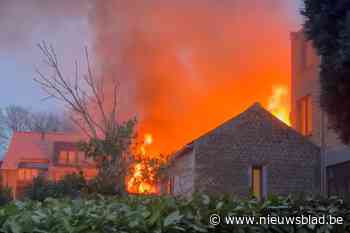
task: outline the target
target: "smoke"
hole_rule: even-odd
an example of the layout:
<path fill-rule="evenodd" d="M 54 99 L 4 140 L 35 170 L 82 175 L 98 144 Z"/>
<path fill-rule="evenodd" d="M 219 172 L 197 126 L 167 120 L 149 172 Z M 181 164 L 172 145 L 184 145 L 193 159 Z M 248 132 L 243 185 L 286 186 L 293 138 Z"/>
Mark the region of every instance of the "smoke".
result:
<path fill-rule="evenodd" d="M 64 27 L 67 22 L 77 19 L 87 18 L 86 16 L 89 10 L 89 0 L 76 0 L 72 1 L 68 0 L 62 0 L 58 1 L 52 0 L 0 0 L 0 28 L 1 32 L 0 39 L 0 49 L 11 51 L 19 47 L 23 48 L 25 44 L 33 44 L 33 39 L 38 41 L 34 41 L 35 44 L 46 38 L 50 34 L 54 34 Z"/>
<path fill-rule="evenodd" d="M 240 112 L 254 102 L 259 101 L 266 106 L 272 94 L 271 86 L 289 86 L 289 31 L 295 28 L 295 21 L 290 15 L 291 1 L 279 0 L 152 0 L 145 1 L 127 0 L 62 0 L 58 1 L 32 0 L 0 0 L 0 49 L 11 51 L 28 43 L 32 46 L 48 37 L 45 33 L 50 32 L 50 36 L 56 38 L 65 37 L 64 54 L 71 54 L 71 35 L 62 35 L 66 26 L 76 21 L 82 21 L 89 17 L 90 29 L 93 33 L 93 49 L 98 63 L 99 75 L 106 78 L 118 77 L 121 85 L 120 102 L 120 113 L 124 119 L 136 115 L 138 119 L 141 133 L 152 133 L 155 147 L 162 152 L 169 152 L 190 141 Z"/>
<path fill-rule="evenodd" d="M 164 0 L 138 1 L 107 0 L 95 2 L 94 11 L 90 18 L 95 34 L 94 48 L 99 62 L 101 75 L 106 77 L 117 76 L 121 84 L 121 112 L 124 117 L 138 115 L 141 132 L 151 132 L 154 136 L 154 143 L 161 152 L 168 152 L 188 142 L 240 112 L 254 102 L 261 101 L 266 107 L 272 93 L 271 88 L 276 85 L 289 86 L 289 32 L 294 25 L 286 1 L 279 0 L 186 0 L 168 1 Z"/>

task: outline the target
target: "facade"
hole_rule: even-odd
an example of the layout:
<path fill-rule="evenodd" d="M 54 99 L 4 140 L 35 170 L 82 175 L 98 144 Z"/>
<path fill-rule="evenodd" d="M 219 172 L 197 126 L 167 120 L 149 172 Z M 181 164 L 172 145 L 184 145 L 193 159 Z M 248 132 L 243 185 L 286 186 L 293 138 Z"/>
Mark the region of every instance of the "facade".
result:
<path fill-rule="evenodd" d="M 324 168 L 322 173 L 323 179 L 323 191 L 331 195 L 336 194 L 345 195 L 350 193 L 350 148 L 342 143 L 337 136 L 328 126 L 326 114 L 320 109 L 319 98 L 320 93 L 319 74 L 319 69 L 320 59 L 317 55 L 311 43 L 306 40 L 303 31 L 291 33 L 292 61 L 291 98 L 292 103 L 291 116 L 292 127 L 304 135 L 321 148 Z"/>
<path fill-rule="evenodd" d="M 15 132 L 12 136 L 9 146 L 1 165 L 2 185 L 11 188 L 14 196 L 16 198 L 20 197 L 24 186 L 28 185 L 36 176 L 43 175 L 48 178 L 56 181 L 63 177 L 64 175 L 76 172 L 82 172 L 87 179 L 94 177 L 97 173 L 96 167 L 93 161 L 85 157 L 84 153 L 78 150 L 75 143 L 83 139 L 78 135 L 63 133 L 44 133 L 22 132 Z"/>
<path fill-rule="evenodd" d="M 319 192 L 320 184 L 320 163 L 319 148 L 300 134 L 279 120 L 257 103 L 244 112 L 190 143 L 175 154 L 171 162 L 169 170 L 170 187 L 169 192 L 175 195 L 182 195 L 189 196 L 195 192 L 203 192 L 213 194 L 227 194 L 240 197 L 245 197 L 252 193 L 259 198 L 264 197 L 270 193 L 281 195 L 287 195 L 293 193 L 312 193 Z"/>

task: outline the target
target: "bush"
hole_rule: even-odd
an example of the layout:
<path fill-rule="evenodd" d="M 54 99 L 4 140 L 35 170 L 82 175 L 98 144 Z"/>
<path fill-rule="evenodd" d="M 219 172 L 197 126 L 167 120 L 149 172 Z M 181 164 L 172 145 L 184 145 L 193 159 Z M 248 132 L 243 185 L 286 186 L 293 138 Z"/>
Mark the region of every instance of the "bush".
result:
<path fill-rule="evenodd" d="M 39 176 L 33 179 L 33 182 L 24 189 L 24 197 L 31 200 L 42 201 L 49 197 L 54 198 L 58 198 L 67 197 L 74 198 L 79 197 L 81 192 L 86 186 L 86 182 L 84 177 L 82 173 L 78 174 L 75 173 L 66 175 L 60 180 L 56 182 L 51 181 L 42 176 Z"/>
<path fill-rule="evenodd" d="M 86 181 L 82 173 L 74 173 L 66 175 L 60 180 L 56 182 L 49 180 L 42 176 L 35 177 L 31 184 L 24 188 L 24 198 L 37 201 L 42 201 L 49 197 L 54 198 L 61 198 L 66 197 L 73 198 L 77 198 L 82 196 L 87 197 L 93 197 L 97 195 L 113 196 L 117 194 L 115 187 L 115 181 L 110 177 L 104 176 L 100 174 L 89 181 Z"/>
<path fill-rule="evenodd" d="M 0 206 L 4 205 L 12 201 L 13 197 L 12 199 L 12 192 L 11 188 L 5 187 L 1 187 L 0 190 Z"/>
<path fill-rule="evenodd" d="M 55 189 L 56 187 L 57 192 L 59 192 L 61 196 L 62 197 L 66 196 L 74 198 L 78 197 L 83 189 L 86 188 L 87 183 L 82 173 L 72 173 L 74 174 L 69 174 L 65 176 L 55 184 Z"/>
<path fill-rule="evenodd" d="M 68 200 L 48 199 L 43 202 L 15 202 L 0 209 L 0 232 L 24 232 L 28 233 L 37 232 L 65 233 L 92 232 L 106 233 L 121 232 L 143 233 L 154 232 L 165 232 L 169 233 L 186 232 L 218 232 L 226 233 L 239 232 L 243 233 L 254 232 L 286 232 L 304 233 L 313 232 L 317 233 L 330 232 L 350 232 L 350 218 L 349 207 L 341 200 L 336 198 L 324 199 L 320 198 L 316 199 L 307 198 L 303 199 L 272 197 L 263 202 L 252 200 L 239 201 L 228 198 L 213 198 L 198 195 L 191 200 L 183 200 L 170 197 L 138 197 L 132 196 L 124 198 L 102 198 L 91 200 L 78 199 L 74 200 Z M 295 216 L 306 215 L 321 216 L 330 214 L 334 216 L 342 216 L 344 220 L 344 225 L 325 225 L 321 226 L 307 225 L 227 225 L 209 226 L 209 216 L 214 213 L 223 216 L 264 216 L 268 215 L 287 216 Z"/>
<path fill-rule="evenodd" d="M 109 178 L 106 174 L 100 173 L 97 176 L 87 182 L 87 184 L 84 190 L 83 189 L 84 193 L 90 195 L 99 194 L 107 196 L 113 196 L 118 194 L 116 191 L 115 179 L 114 178 L 109 176 Z"/>
<path fill-rule="evenodd" d="M 32 200 L 41 201 L 45 200 L 48 197 L 56 197 L 52 194 L 54 194 L 53 184 L 42 176 L 38 176 L 33 179 L 32 183 L 24 188 L 24 192 L 23 194 L 24 198 L 27 198 Z"/>

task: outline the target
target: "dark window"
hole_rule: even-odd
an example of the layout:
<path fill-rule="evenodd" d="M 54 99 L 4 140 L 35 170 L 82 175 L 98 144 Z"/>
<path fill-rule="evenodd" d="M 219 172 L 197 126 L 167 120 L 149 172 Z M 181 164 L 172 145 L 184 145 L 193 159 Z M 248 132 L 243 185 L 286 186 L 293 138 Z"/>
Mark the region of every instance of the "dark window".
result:
<path fill-rule="evenodd" d="M 350 162 L 344 162 L 346 163 L 342 163 L 330 166 L 327 169 L 327 173 L 328 195 L 333 195 L 340 196 L 346 200 L 350 200 L 350 178 L 349 174 L 350 166 Z"/>

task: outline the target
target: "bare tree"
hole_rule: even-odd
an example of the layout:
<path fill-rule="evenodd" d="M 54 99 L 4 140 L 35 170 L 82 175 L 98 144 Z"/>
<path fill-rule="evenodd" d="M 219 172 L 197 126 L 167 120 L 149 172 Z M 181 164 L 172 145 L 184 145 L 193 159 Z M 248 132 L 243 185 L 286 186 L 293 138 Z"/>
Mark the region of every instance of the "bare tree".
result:
<path fill-rule="evenodd" d="M 74 77 L 70 79 L 63 74 L 56 54 L 52 46 L 49 46 L 44 42 L 38 46 L 43 55 L 46 63 L 52 72 L 51 76 L 44 75 L 40 70 L 37 70 L 38 76 L 35 80 L 43 89 L 48 94 L 48 98 L 53 98 L 63 102 L 69 109 L 72 113 L 71 119 L 90 140 L 82 145 L 87 154 L 97 159 L 100 163 L 100 173 L 108 170 L 117 175 L 119 182 L 116 183 L 119 192 L 124 192 L 124 178 L 126 174 L 127 164 L 127 153 L 133 137 L 134 119 L 119 124 L 117 120 L 118 90 L 119 86 L 116 78 L 111 78 L 107 79 L 95 77 L 91 68 L 90 61 L 87 48 L 85 48 L 85 55 L 87 66 L 86 74 L 80 75 L 77 60 L 75 63 Z"/>
<path fill-rule="evenodd" d="M 8 144 L 12 132 L 18 132 L 22 131 L 27 132 L 65 132 L 74 130 L 72 126 L 64 119 L 65 118 L 53 113 L 38 112 L 34 113 L 28 109 L 21 106 L 11 105 L 0 111 L 0 149 L 4 150 Z"/>
<path fill-rule="evenodd" d="M 2 110 L 0 108 L 0 154 L 1 154 L 5 151 L 10 139 L 10 137 L 13 131 L 28 131 L 30 130 L 31 116 L 30 111 L 22 107 L 13 105 L 11 105 Z"/>
<path fill-rule="evenodd" d="M 69 132 L 74 131 L 74 127 L 70 124 L 70 122 L 65 119 L 64 116 L 59 116 L 56 114 L 52 113 L 40 112 L 35 112 L 37 113 L 32 113 L 30 116 L 30 121 L 29 130 L 35 132 Z"/>
<path fill-rule="evenodd" d="M 29 110 L 23 107 L 14 105 L 10 105 L 3 110 L 0 117 L 1 125 L 9 130 L 14 131 L 28 131 L 30 130 L 31 122 L 31 114 Z"/>

